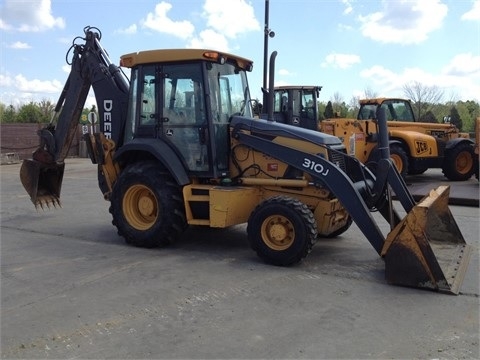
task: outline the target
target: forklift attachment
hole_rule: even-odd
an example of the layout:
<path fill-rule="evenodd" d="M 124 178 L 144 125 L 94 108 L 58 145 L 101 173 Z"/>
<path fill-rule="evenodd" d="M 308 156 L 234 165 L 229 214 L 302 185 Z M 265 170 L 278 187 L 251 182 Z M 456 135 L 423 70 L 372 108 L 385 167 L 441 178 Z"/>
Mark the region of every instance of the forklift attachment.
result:
<path fill-rule="evenodd" d="M 465 241 L 457 224 L 448 207 L 449 192 L 450 186 L 440 186 L 435 190 L 431 190 L 429 195 L 425 196 L 388 235 L 381 253 L 385 260 L 386 278 L 387 282 L 391 284 L 422 288 L 453 294 L 457 294 L 465 276 L 472 249 Z"/>
<path fill-rule="evenodd" d="M 60 193 L 63 177 L 65 163 L 43 163 L 39 161 L 30 159 L 24 159 L 20 171 L 20 177 L 22 184 L 29 195 L 36 208 L 40 206 L 43 210 L 44 206 L 50 207 L 50 205 L 56 206 L 60 206 Z"/>

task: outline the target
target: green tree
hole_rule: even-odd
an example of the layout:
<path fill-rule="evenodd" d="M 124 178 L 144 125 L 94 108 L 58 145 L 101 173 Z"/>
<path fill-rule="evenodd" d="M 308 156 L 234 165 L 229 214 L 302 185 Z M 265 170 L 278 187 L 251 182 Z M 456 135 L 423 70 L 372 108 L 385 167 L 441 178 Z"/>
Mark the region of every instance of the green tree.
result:
<path fill-rule="evenodd" d="M 4 122 L 4 115 L 6 108 L 5 104 L 1 103 L 0 104 L 0 122 Z"/>
<path fill-rule="evenodd" d="M 461 131 L 463 127 L 462 119 L 461 118 L 456 107 L 454 105 L 450 110 L 450 123 L 454 125 Z"/>
<path fill-rule="evenodd" d="M 318 110 L 317 112 L 318 116 L 318 120 L 321 121 L 325 119 L 325 115 L 326 103 L 324 102 L 318 102 L 317 106 Z"/>
<path fill-rule="evenodd" d="M 333 102 L 329 101 L 328 102 L 325 109 L 324 113 L 324 117 L 325 119 L 334 118 L 334 112 L 333 108 L 332 103 Z"/>
<path fill-rule="evenodd" d="M 336 114 L 338 117 L 345 118 L 348 116 L 349 112 L 349 108 L 345 102 L 343 102 L 337 105 L 337 109 Z"/>
<path fill-rule="evenodd" d="M 347 115 L 348 118 L 352 118 L 356 119 L 360 107 L 359 105 L 360 97 L 358 96 L 353 96 L 350 100 L 348 106 L 349 104 L 349 107 Z"/>
<path fill-rule="evenodd" d="M 42 123 L 47 122 L 38 105 L 33 102 L 29 103 L 21 106 L 18 112 L 17 117 L 17 122 L 24 123 Z"/>
<path fill-rule="evenodd" d="M 456 103 L 456 107 L 460 116 L 462 120 L 463 127 L 463 131 L 468 132 L 474 132 L 475 124 L 475 120 L 477 116 L 480 116 L 480 109 L 479 104 L 473 101 L 459 101 Z"/>
<path fill-rule="evenodd" d="M 0 103 L 1 104 L 0 121 L 2 123 L 12 123 L 16 122 L 16 117 L 17 113 L 15 107 L 11 104 L 7 106 L 3 104 Z"/>
<path fill-rule="evenodd" d="M 419 122 L 432 123 L 438 123 L 438 122 L 435 116 L 432 111 L 428 110 L 425 114 L 420 117 Z"/>
<path fill-rule="evenodd" d="M 40 122 L 49 122 L 53 115 L 55 106 L 50 100 L 44 99 L 38 103 L 38 106 L 43 117 L 43 121 Z"/>

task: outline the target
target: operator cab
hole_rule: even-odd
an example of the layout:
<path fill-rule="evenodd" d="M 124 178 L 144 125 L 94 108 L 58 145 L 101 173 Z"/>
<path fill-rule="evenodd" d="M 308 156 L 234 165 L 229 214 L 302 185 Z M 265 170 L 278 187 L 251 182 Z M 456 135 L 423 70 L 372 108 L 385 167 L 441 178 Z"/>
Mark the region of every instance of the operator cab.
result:
<path fill-rule="evenodd" d="M 375 119 L 376 113 L 378 107 L 385 109 L 387 121 L 394 121 L 415 122 L 415 119 L 411 105 L 409 101 L 405 99 L 396 99 L 374 98 L 372 99 L 364 99 L 360 100 L 360 107 L 357 118 L 360 120 L 368 120 Z"/>
<path fill-rule="evenodd" d="M 274 88 L 274 117 L 276 121 L 296 126 L 307 129 L 317 130 L 318 121 L 317 108 L 317 101 L 322 86 L 282 86 Z"/>
<path fill-rule="evenodd" d="M 126 55 L 122 57 L 122 65 L 131 67 L 131 80 L 125 142 L 138 138 L 156 138 L 168 144 L 176 153 L 189 173 L 207 177 L 226 177 L 229 166 L 229 122 L 233 114 L 253 118 L 246 73 L 252 69 L 251 61 L 228 54 L 204 50 L 180 49 L 182 50 L 158 50 Z"/>

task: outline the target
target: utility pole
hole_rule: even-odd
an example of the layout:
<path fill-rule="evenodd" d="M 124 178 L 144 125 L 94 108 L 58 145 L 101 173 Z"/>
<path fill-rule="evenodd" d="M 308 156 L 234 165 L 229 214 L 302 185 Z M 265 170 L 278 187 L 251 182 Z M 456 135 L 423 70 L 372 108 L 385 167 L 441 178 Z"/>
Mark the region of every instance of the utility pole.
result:
<path fill-rule="evenodd" d="M 268 87 L 267 83 L 268 63 L 268 43 L 269 37 L 272 38 L 276 35 L 269 27 L 269 0 L 265 0 L 265 17 L 264 40 L 264 57 L 263 80 L 263 85 L 262 89 L 263 97 L 263 108 L 267 102 L 267 93 Z"/>

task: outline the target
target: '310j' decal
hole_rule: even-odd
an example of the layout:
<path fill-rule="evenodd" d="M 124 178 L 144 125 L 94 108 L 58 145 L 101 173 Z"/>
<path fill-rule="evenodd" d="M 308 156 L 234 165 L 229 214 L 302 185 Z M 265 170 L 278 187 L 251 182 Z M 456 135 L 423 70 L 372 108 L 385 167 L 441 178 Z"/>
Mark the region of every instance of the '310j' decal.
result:
<path fill-rule="evenodd" d="M 315 172 L 321 175 L 325 176 L 329 173 L 329 169 L 325 169 L 325 167 L 321 164 L 311 160 L 312 159 L 304 158 L 304 160 L 302 164 L 303 167 L 314 171 Z"/>

